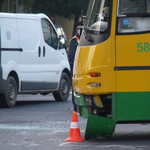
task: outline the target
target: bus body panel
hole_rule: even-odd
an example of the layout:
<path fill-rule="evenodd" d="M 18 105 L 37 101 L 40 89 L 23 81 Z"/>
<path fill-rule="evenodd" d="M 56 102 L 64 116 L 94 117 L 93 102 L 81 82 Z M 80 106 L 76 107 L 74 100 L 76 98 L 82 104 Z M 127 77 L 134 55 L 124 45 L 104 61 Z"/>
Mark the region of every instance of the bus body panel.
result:
<path fill-rule="evenodd" d="M 114 109 L 116 112 L 115 116 L 117 121 L 120 122 L 135 122 L 139 123 L 146 122 L 150 122 L 150 115 L 149 111 L 150 101 L 150 92 L 116 92 L 115 95 L 116 98 L 114 99 L 115 103 L 115 109 Z"/>
<path fill-rule="evenodd" d="M 143 66 L 149 66 L 150 62 L 149 56 L 150 54 L 149 46 L 147 45 L 150 45 L 149 36 L 150 38 L 150 33 L 146 33 L 144 34 L 140 33 L 136 35 L 117 35 L 116 38 L 116 66 L 126 67 Z"/>
<path fill-rule="evenodd" d="M 113 55 L 114 49 L 114 42 L 110 42 L 113 41 L 110 37 L 109 39 L 102 43 L 98 45 L 89 47 L 78 47 L 75 58 L 75 63 L 73 81 L 74 79 L 74 89 L 76 92 L 88 94 L 96 94 L 114 92 L 115 90 L 115 80 L 114 63 L 114 53 Z M 90 73 L 92 73 L 95 72 L 100 73 L 100 76 L 95 78 L 90 76 Z M 101 86 L 99 87 L 91 87 L 91 83 L 100 83 Z"/>

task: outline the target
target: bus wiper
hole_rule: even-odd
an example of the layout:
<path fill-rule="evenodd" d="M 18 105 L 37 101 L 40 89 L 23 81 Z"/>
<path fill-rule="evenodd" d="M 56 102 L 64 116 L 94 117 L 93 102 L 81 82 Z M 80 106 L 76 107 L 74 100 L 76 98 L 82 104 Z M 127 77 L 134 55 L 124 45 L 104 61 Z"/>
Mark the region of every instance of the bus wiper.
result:
<path fill-rule="evenodd" d="M 83 33 L 85 37 L 85 39 L 89 42 L 93 43 L 94 41 L 91 35 L 87 33 L 88 28 L 85 28 L 84 26 L 84 32 Z"/>

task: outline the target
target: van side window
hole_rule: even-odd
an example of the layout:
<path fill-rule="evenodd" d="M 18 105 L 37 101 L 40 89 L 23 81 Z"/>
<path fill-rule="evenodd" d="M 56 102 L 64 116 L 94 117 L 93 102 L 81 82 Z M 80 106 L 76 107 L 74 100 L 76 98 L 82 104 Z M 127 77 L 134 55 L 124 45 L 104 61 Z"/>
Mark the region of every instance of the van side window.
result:
<path fill-rule="evenodd" d="M 47 44 L 55 49 L 59 48 L 58 47 L 58 40 L 57 35 L 54 29 L 50 23 L 47 19 L 43 19 L 41 20 L 42 24 L 42 27 L 44 40 Z"/>

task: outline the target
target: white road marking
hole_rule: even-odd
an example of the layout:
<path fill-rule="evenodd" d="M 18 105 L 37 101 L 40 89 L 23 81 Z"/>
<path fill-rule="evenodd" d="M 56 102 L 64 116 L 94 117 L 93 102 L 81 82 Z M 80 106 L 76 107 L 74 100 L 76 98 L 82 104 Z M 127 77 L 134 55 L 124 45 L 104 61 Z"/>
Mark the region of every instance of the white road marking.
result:
<path fill-rule="evenodd" d="M 115 148 L 126 149 L 131 150 L 129 149 L 133 150 L 139 148 L 147 148 L 150 146 L 139 145 L 141 146 L 135 146 L 127 145 L 129 146 L 125 145 L 114 145 L 116 144 L 112 145 L 94 145 L 96 146 L 90 145 L 86 143 L 86 145 L 81 143 L 80 145 L 79 142 L 67 142 L 65 143 L 60 144 L 57 146 L 71 146 L 71 147 L 75 146 L 78 147 L 76 146 L 84 147 L 88 147 L 92 146 L 90 147 L 101 148 Z"/>
<path fill-rule="evenodd" d="M 63 128 L 59 128 L 58 126 L 58 128 L 54 127 L 53 128 L 47 127 L 43 127 L 40 125 L 22 125 L 18 124 L 14 125 L 4 124 L 0 124 L 0 130 L 46 130 L 55 131 L 56 130 L 58 132 L 64 131 L 62 132 L 66 131 L 67 131 L 67 130 Z"/>
<path fill-rule="evenodd" d="M 71 142 L 65 142 L 58 145 L 59 146 L 64 146 L 65 145 L 73 143 Z"/>

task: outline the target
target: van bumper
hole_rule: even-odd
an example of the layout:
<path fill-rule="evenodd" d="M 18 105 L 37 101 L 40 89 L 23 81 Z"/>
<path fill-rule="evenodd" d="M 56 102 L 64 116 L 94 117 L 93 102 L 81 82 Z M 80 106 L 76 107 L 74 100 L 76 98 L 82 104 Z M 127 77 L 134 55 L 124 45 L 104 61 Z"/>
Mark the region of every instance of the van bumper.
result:
<path fill-rule="evenodd" d="M 2 67 L 0 65 L 0 92 L 1 94 L 5 93 L 5 88 L 6 90 L 5 86 L 6 88 L 6 79 L 5 81 L 2 77 Z"/>
<path fill-rule="evenodd" d="M 6 80 L 4 80 L 0 79 L 0 93 L 2 94 L 6 93 L 5 92 L 6 87 L 5 89 L 6 86 Z"/>

